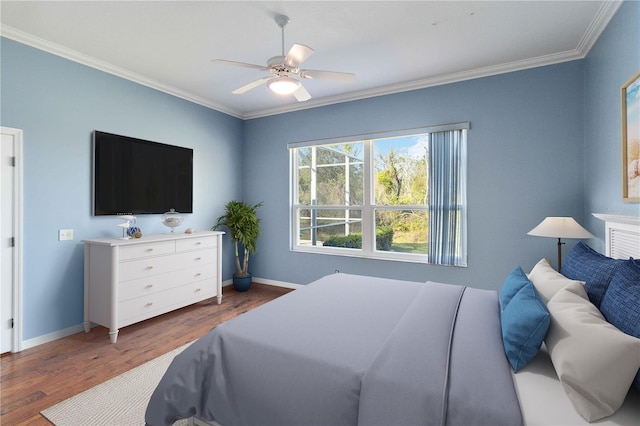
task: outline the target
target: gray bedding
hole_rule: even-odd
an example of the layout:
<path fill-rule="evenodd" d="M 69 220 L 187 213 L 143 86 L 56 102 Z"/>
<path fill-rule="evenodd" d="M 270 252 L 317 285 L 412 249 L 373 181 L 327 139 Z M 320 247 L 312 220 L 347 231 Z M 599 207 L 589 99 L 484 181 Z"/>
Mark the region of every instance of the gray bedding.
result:
<path fill-rule="evenodd" d="M 153 394 L 146 411 L 146 423 L 155 426 L 172 424 L 175 420 L 194 416 L 226 426 L 234 425 L 520 425 L 523 421 L 501 338 L 497 292 L 430 282 L 420 283 L 342 274 L 332 274 L 218 326 L 175 358 Z"/>

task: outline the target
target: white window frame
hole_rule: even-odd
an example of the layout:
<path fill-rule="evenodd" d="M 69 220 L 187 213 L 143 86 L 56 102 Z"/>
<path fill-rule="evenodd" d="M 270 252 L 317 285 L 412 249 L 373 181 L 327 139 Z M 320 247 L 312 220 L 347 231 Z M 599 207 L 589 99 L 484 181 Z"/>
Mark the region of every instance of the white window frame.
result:
<path fill-rule="evenodd" d="M 374 141 L 380 139 L 444 131 L 448 130 L 469 129 L 471 125 L 467 122 L 449 124 L 362 135 L 348 136 L 338 138 L 297 142 L 286 144 L 289 151 L 290 187 L 289 215 L 290 225 L 290 251 L 299 252 L 396 261 L 428 264 L 427 254 L 421 254 L 386 251 L 379 251 L 375 249 L 375 210 L 379 208 L 386 210 L 419 210 L 428 211 L 429 206 L 411 206 L 407 205 L 393 206 L 384 205 L 380 206 L 373 204 L 373 196 L 374 186 L 372 181 L 371 168 L 374 162 L 372 145 Z M 297 198 L 298 171 L 297 160 L 297 148 L 309 147 L 354 142 L 362 142 L 364 151 L 363 155 L 364 175 L 364 194 L 363 205 L 319 206 L 323 211 L 332 209 L 345 210 L 354 209 L 362 211 L 362 249 L 357 249 L 334 247 L 326 247 L 300 244 L 299 239 L 300 232 L 299 225 L 300 221 L 298 217 L 300 210 L 308 210 L 316 208 L 308 205 L 300 205 Z M 466 257 L 466 237 L 461 242 Z M 466 228 L 466 214 L 464 220 Z"/>

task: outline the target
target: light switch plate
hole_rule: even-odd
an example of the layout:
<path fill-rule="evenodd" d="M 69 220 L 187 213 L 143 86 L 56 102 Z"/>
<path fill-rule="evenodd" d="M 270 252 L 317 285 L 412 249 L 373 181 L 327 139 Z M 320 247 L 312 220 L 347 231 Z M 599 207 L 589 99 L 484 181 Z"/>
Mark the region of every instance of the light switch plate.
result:
<path fill-rule="evenodd" d="M 59 241 L 73 240 L 73 229 L 62 229 L 60 230 L 59 231 Z"/>

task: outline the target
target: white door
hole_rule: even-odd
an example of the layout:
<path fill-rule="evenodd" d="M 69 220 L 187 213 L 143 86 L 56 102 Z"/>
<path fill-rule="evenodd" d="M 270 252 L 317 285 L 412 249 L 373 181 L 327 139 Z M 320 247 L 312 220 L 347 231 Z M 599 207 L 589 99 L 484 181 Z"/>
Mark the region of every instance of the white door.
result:
<path fill-rule="evenodd" d="M 18 326 L 21 276 L 20 249 L 21 231 L 19 225 L 21 221 L 21 170 L 22 130 L 2 127 L 1 132 L 0 159 L 0 196 L 1 200 L 0 219 L 1 236 L 0 240 L 1 252 L 0 275 L 1 279 L 0 318 L 0 353 L 20 351 L 21 341 L 21 334 L 14 325 Z"/>

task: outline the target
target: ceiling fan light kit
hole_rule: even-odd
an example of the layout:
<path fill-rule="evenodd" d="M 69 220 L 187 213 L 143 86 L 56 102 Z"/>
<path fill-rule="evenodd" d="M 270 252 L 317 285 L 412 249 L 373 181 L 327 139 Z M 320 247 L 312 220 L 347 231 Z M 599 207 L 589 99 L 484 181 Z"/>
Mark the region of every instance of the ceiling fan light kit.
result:
<path fill-rule="evenodd" d="M 242 94 L 261 85 L 266 84 L 275 93 L 281 95 L 288 95 L 293 94 L 298 102 L 309 100 L 311 96 L 298 79 L 292 77 L 315 79 L 324 79 L 345 82 L 350 82 L 355 79 L 355 75 L 350 73 L 316 70 L 305 70 L 299 68 L 315 51 L 309 47 L 301 44 L 294 44 L 285 56 L 284 49 L 284 28 L 291 21 L 286 15 L 276 15 L 275 21 L 282 31 L 282 54 L 270 58 L 265 66 L 214 58 L 213 62 L 221 64 L 254 69 L 261 71 L 269 71 L 271 75 L 251 82 L 232 91 L 233 94 Z"/>
<path fill-rule="evenodd" d="M 287 76 L 277 77 L 269 80 L 268 87 L 274 92 L 280 95 L 289 95 L 295 92 L 301 85 L 299 81 Z"/>

